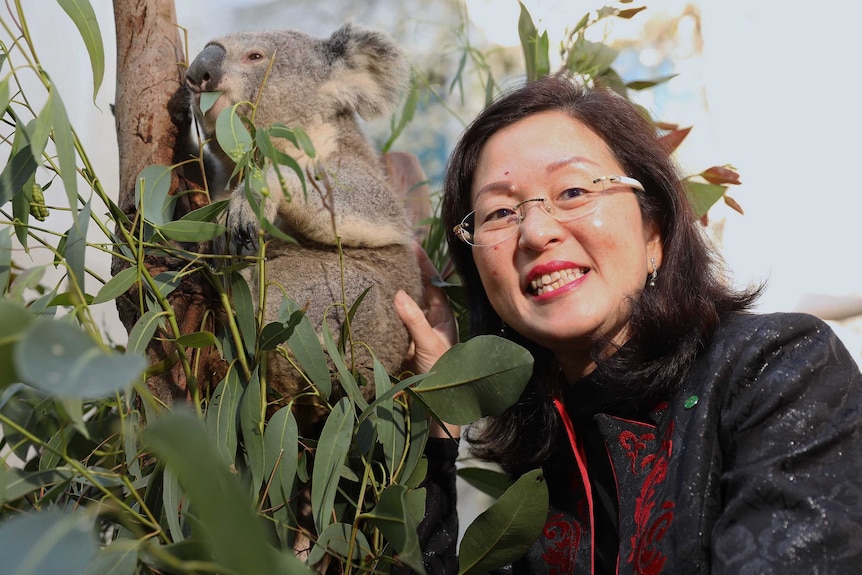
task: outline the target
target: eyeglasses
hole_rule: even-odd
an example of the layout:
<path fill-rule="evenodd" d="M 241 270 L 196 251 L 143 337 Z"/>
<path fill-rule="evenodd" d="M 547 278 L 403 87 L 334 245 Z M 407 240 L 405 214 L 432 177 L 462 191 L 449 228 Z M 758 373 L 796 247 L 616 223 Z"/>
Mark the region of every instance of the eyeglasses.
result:
<path fill-rule="evenodd" d="M 460 239 L 471 246 L 484 247 L 496 245 L 512 237 L 526 217 L 527 208 L 535 204 L 541 204 L 543 212 L 556 221 L 562 223 L 569 222 L 589 215 L 596 211 L 601 202 L 605 190 L 618 186 L 625 186 L 643 192 L 645 187 L 637 180 L 626 176 L 608 175 L 578 183 L 566 189 L 554 198 L 531 198 L 513 205 L 506 205 L 504 200 L 497 198 L 480 198 L 475 210 L 467 215 L 453 230 Z"/>

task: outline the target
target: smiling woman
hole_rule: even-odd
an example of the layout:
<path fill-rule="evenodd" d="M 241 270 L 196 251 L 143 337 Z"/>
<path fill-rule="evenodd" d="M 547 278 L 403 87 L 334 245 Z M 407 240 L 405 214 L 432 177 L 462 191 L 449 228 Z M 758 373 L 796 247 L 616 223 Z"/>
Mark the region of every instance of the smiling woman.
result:
<path fill-rule="evenodd" d="M 629 101 L 600 86 L 585 88 L 563 76 L 541 78 L 507 94 L 483 111 L 464 133 L 451 155 L 444 187 L 443 214 L 451 253 L 466 291 L 472 335 L 501 334 L 527 348 L 536 359 L 532 378 L 517 404 L 466 432 L 474 455 L 499 464 L 513 479 L 541 467 L 550 493 L 546 527 L 527 553 L 503 573 L 736 573 L 745 565 L 759 571 L 798 570 L 845 572 L 862 557 L 858 526 L 862 520 L 862 455 L 854 446 L 862 439 L 862 377 L 851 356 L 824 322 L 805 314 L 750 314 L 760 290 L 736 292 L 725 283 L 720 264 L 690 208 L 680 174 L 650 124 Z M 443 346 L 430 324 L 401 297 L 398 304 L 418 354 L 430 362 Z"/>

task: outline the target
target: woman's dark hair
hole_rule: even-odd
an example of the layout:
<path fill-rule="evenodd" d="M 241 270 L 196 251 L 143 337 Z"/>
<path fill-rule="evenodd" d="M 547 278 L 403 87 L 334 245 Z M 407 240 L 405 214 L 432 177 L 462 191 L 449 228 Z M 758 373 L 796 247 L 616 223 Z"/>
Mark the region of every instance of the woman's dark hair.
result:
<path fill-rule="evenodd" d="M 592 355 L 598 366 L 591 377 L 614 390 L 618 397 L 647 407 L 667 397 L 680 385 L 691 364 L 725 315 L 750 308 L 760 292 L 759 288 L 737 293 L 724 282 L 718 256 L 714 253 L 692 211 L 679 170 L 659 139 L 654 126 L 635 105 L 606 87 L 582 87 L 566 76 L 548 76 L 523 85 L 489 105 L 467 128 L 450 156 L 444 183 L 442 215 L 450 252 L 466 293 L 471 335 L 498 333 L 503 323 L 491 305 L 481 283 L 470 246 L 458 239 L 452 229 L 471 209 L 471 188 L 480 153 L 488 140 L 500 130 L 538 112 L 561 111 L 586 125 L 605 141 L 626 175 L 641 181 L 646 191 L 636 193 L 644 222 L 654 224 L 660 232 L 663 248 L 662 263 L 656 283 L 632 298 L 628 341 L 613 354 L 606 353 L 609 342 L 597 342 Z M 477 456 L 500 463 L 512 475 L 540 466 L 553 452 L 563 430 L 550 397 L 559 376 L 546 368 L 555 364 L 549 351 L 515 334 L 510 337 L 531 351 L 537 363 L 534 374 L 519 402 L 500 416 L 486 419 L 482 426 L 472 429 L 469 437 Z"/>

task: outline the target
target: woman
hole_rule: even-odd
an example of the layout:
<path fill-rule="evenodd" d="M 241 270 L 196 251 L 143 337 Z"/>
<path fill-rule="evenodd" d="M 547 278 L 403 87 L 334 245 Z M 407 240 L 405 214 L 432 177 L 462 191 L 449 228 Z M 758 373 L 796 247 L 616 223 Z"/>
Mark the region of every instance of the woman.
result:
<path fill-rule="evenodd" d="M 534 375 L 520 401 L 501 416 L 489 419 L 467 433 L 475 455 L 498 464 L 513 477 L 536 467 L 544 468 L 551 500 L 546 527 L 525 557 L 503 571 L 515 573 L 837 573 L 859 572 L 862 548 L 862 378 L 853 359 L 825 323 L 805 314 L 749 314 L 759 290 L 737 292 L 728 287 L 689 207 L 680 175 L 650 125 L 628 101 L 603 88 L 583 88 L 560 76 L 529 83 L 492 104 L 467 129 L 451 156 L 445 183 L 443 213 L 451 253 L 468 298 L 472 334 L 501 334 L 527 347 L 536 357 Z M 439 293 L 432 293 L 429 320 L 411 299 L 399 294 L 396 304 L 415 342 L 415 368 L 426 371 L 453 340 Z"/>

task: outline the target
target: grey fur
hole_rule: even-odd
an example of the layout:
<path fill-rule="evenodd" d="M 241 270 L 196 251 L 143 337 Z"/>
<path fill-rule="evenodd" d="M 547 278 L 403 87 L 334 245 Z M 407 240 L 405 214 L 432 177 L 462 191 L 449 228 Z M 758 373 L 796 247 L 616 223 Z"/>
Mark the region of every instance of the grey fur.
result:
<path fill-rule="evenodd" d="M 260 127 L 278 123 L 305 129 L 314 144 L 318 156 L 312 160 L 281 139 L 282 151 L 296 158 L 308 173 L 319 175 L 304 197 L 298 177 L 288 169 L 281 169 L 288 182 L 290 197 L 283 197 L 274 171 L 266 175 L 274 200 L 264 202 L 266 217 L 300 242 L 296 245 L 272 240 L 267 250 L 268 305 L 264 315 L 268 322 L 276 319 L 283 287 L 289 296 L 307 309 L 308 318 L 320 329 L 325 311 L 333 334 L 337 334 L 343 317 L 330 304 L 342 301 L 342 276 L 336 246 L 336 230 L 344 249 L 344 279 L 347 306 L 367 288 L 371 288 L 352 323 L 353 341 L 367 344 L 390 373 L 397 373 L 409 343 L 407 333 L 393 309 L 394 292 L 401 287 L 417 299 L 421 294 L 420 275 L 403 201 L 390 187 L 378 155 L 361 130 L 356 115 L 369 119 L 392 111 L 409 79 L 409 63 L 387 35 L 346 24 L 326 40 L 292 30 L 235 34 L 210 42 L 191 64 L 186 77 L 194 96 L 194 113 L 207 138 L 212 138 L 219 111 L 240 102 L 258 102 L 253 121 Z M 240 184 L 230 192 L 228 216 L 228 249 L 233 253 L 257 252 L 256 239 L 259 225 Z M 282 357 L 271 353 L 268 375 L 271 387 L 286 398 L 294 397 L 306 385 Z M 221 91 L 223 95 L 205 115 L 198 107 L 200 92 Z M 363 344 L 354 348 L 366 377 L 372 364 Z M 232 163 L 221 150 L 211 150 L 226 174 L 232 171 Z M 335 216 L 325 207 L 322 194 L 315 190 L 331 190 Z M 369 397 L 374 395 L 373 378 L 363 391 Z"/>

